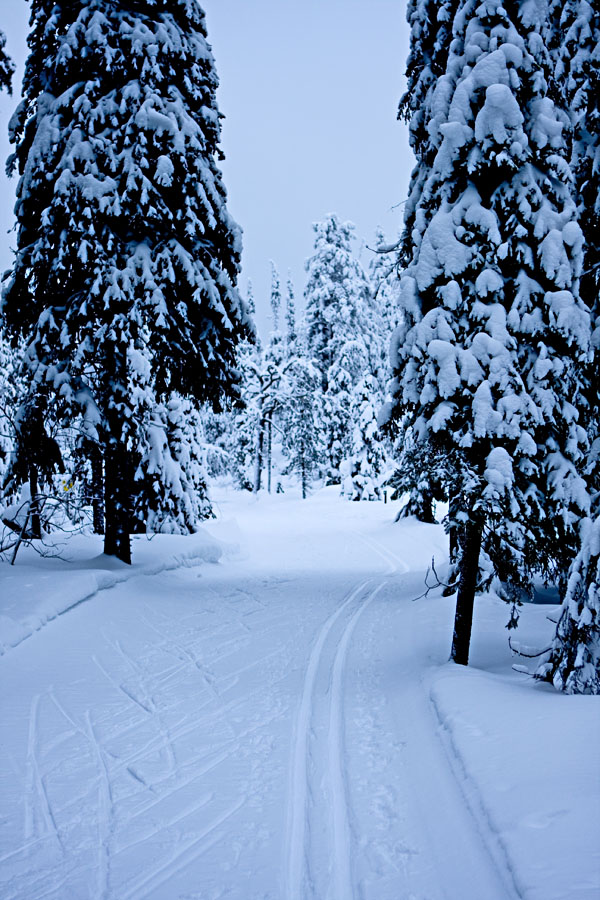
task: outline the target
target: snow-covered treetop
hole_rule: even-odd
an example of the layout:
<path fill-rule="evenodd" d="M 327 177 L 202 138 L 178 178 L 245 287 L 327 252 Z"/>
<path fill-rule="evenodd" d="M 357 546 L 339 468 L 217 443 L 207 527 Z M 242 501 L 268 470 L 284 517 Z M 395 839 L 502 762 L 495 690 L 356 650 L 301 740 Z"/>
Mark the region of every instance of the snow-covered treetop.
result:
<path fill-rule="evenodd" d="M 352 250 L 355 227 L 351 222 L 342 223 L 335 214 L 330 214 L 323 221 L 314 224 L 315 238 L 314 252 L 306 264 L 308 275 L 305 289 L 307 333 L 308 344 L 318 362 L 320 370 L 325 373 L 337 355 L 339 348 L 347 341 L 364 334 L 365 315 L 370 301 L 371 291 L 367 276 Z"/>

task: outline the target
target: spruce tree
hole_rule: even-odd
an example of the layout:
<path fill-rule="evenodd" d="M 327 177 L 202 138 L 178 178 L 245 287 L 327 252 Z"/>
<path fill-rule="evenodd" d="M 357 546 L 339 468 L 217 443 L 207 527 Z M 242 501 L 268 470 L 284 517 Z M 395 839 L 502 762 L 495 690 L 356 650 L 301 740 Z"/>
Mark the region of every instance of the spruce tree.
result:
<path fill-rule="evenodd" d="M 409 56 L 407 62 L 406 75 L 407 87 L 399 103 L 398 117 L 407 123 L 409 131 L 409 141 L 417 162 L 411 174 L 408 197 L 405 204 L 405 227 L 400 241 L 399 268 L 408 265 L 413 257 L 415 244 L 419 243 L 432 210 L 420 202 L 428 170 L 432 165 L 442 139 L 441 131 L 432 125 L 435 119 L 433 106 L 434 96 L 441 89 L 447 91 L 452 90 L 452 77 L 447 65 L 451 42 L 459 39 L 459 34 L 453 34 L 454 19 L 459 5 L 459 0 L 409 0 L 407 7 L 407 19 L 411 31 Z"/>
<path fill-rule="evenodd" d="M 298 334 L 297 336 L 296 320 L 295 297 L 294 287 L 291 275 L 288 271 L 288 277 L 286 287 L 286 353 L 288 357 L 294 355 Z"/>
<path fill-rule="evenodd" d="M 342 479 L 342 494 L 352 501 L 366 500 L 378 500 L 382 498 L 382 483 L 386 465 L 386 456 L 377 421 L 377 411 L 381 403 L 381 397 L 376 380 L 372 375 L 367 375 L 362 378 L 354 392 L 352 417 L 355 423 L 352 435 L 352 442 L 349 455 L 345 458 L 340 467 Z"/>
<path fill-rule="evenodd" d="M 333 483 L 339 483 L 339 465 L 349 452 L 353 423 L 349 420 L 350 398 L 352 391 L 368 368 L 367 311 L 371 302 L 371 289 L 368 278 L 360 263 L 353 254 L 354 227 L 351 222 L 341 223 L 336 215 L 332 214 L 313 226 L 316 234 L 314 253 L 306 265 L 308 276 L 305 290 L 306 306 L 305 314 L 307 353 L 321 374 L 327 434 L 327 477 Z"/>
<path fill-rule="evenodd" d="M 282 301 L 281 282 L 278 271 L 273 261 L 271 261 L 271 293 L 270 300 L 272 315 L 272 328 L 265 354 L 265 361 L 267 369 L 267 375 L 266 382 L 269 386 L 268 395 L 265 396 L 265 431 L 267 482 L 267 491 L 271 492 L 272 482 L 274 429 L 278 426 L 276 420 L 280 413 L 281 407 L 281 395 L 285 365 L 285 350 L 284 339 L 280 329 L 280 321 Z"/>
<path fill-rule="evenodd" d="M 240 255 L 240 233 L 226 211 L 226 195 L 219 170 L 220 117 L 215 100 L 217 81 L 202 10 L 192 0 L 92 0 L 66 3 L 33 0 L 23 100 L 10 125 L 15 152 L 10 169 L 20 171 L 16 210 L 18 228 L 16 261 L 2 301 L 10 329 L 27 337 L 32 392 L 49 393 L 67 419 L 81 413 L 83 430 L 100 444 L 104 458 L 106 519 L 105 551 L 129 562 L 134 479 L 147 439 L 147 426 L 157 408 L 174 394 L 218 406 L 223 396 L 235 392 L 235 347 L 250 326 L 236 287 Z"/>
<path fill-rule="evenodd" d="M 600 694 L 600 516 L 595 519 L 587 518 L 582 521 L 580 535 L 580 549 L 572 565 L 567 591 L 559 619 L 555 638 L 550 649 L 544 656 L 536 673 L 536 678 L 552 683 L 556 689 L 571 693 Z"/>
<path fill-rule="evenodd" d="M 418 240 L 411 239 L 411 256 L 400 286 L 404 324 L 395 335 L 392 357 L 396 375 L 394 414 L 417 442 L 429 446 L 451 502 L 451 523 L 460 539 L 459 582 L 452 659 L 464 665 L 468 660 L 473 604 L 482 553 L 488 557 L 500 584 L 529 586 L 533 561 L 562 577 L 570 553 L 578 519 L 588 506 L 586 487 L 579 473 L 587 440 L 573 402 L 589 343 L 589 315 L 578 294 L 582 239 L 571 191 L 571 175 L 564 132 L 567 116 L 549 97 L 550 56 L 544 41 L 545 22 L 536 5 L 513 2 L 461 0 L 455 17 L 444 77 L 437 80 L 429 105 L 428 134 L 441 136 L 430 164 L 418 160 L 421 189 L 414 213 L 414 231 L 421 229 Z"/>
<path fill-rule="evenodd" d="M 579 222 L 583 232 L 583 269 L 580 288 L 581 297 L 590 308 L 592 327 L 592 352 L 582 391 L 583 404 L 587 407 L 587 418 L 591 450 L 586 471 L 594 494 L 600 493 L 600 393 L 597 387 L 597 380 L 600 369 L 600 11 L 586 0 L 570 0 L 555 5 L 557 39 L 556 90 L 570 114 L 572 127 L 571 160 Z"/>
<path fill-rule="evenodd" d="M 579 221 L 584 234 L 581 297 L 589 303 L 592 316 L 592 349 L 579 389 L 576 401 L 587 422 L 590 449 L 585 472 L 592 496 L 593 519 L 584 519 L 580 531 L 579 551 L 570 569 L 567 590 L 552 647 L 543 659 L 535 676 L 550 682 L 558 689 L 570 693 L 600 693 L 600 561 L 600 404 L 597 383 L 600 360 L 600 149 L 600 14 L 585 0 L 569 0 L 565 3 L 554 3 L 550 23 L 553 32 L 556 61 L 555 74 L 555 92 L 569 110 L 571 122 L 571 163 Z"/>
<path fill-rule="evenodd" d="M 7 54 L 5 50 L 6 40 L 6 35 L 0 30 L 0 89 L 5 88 L 9 94 L 12 94 L 12 78 L 15 70 L 15 66 L 13 62 Z"/>
<path fill-rule="evenodd" d="M 146 442 L 135 475 L 135 485 L 139 486 L 134 499 L 133 518 L 137 516 L 152 533 L 192 533 L 196 531 L 198 522 L 211 516 L 213 511 L 207 497 L 207 480 L 204 449 L 204 434 L 201 415 L 189 398 L 183 398 L 174 392 L 161 404 L 155 404 L 146 428 Z"/>
<path fill-rule="evenodd" d="M 313 481 L 318 475 L 323 463 L 324 447 L 322 397 L 319 369 L 300 353 L 289 362 L 287 373 L 287 401 L 284 408 L 283 425 L 283 450 L 288 460 L 284 474 L 296 474 L 299 479 L 303 499 L 307 498 Z"/>

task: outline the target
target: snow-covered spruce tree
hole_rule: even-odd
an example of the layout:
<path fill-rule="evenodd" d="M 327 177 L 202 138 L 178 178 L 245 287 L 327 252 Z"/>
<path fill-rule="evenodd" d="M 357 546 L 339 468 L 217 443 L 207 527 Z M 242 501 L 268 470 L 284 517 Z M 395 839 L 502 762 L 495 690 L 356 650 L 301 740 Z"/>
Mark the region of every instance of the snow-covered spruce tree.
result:
<path fill-rule="evenodd" d="M 323 463 L 324 447 L 321 376 L 316 366 L 302 354 L 298 353 L 289 363 L 286 374 L 287 395 L 283 411 L 283 450 L 288 460 L 284 474 L 295 474 L 299 477 L 303 500 L 307 498 L 311 485 L 319 473 Z"/>
<path fill-rule="evenodd" d="M 442 134 L 437 124 L 434 109 L 434 100 L 451 92 L 455 83 L 455 73 L 449 72 L 447 64 L 452 40 L 458 52 L 461 35 L 453 32 L 454 19 L 459 6 L 459 0 L 409 0 L 407 7 L 407 19 L 411 30 L 410 49 L 406 71 L 407 87 L 399 103 L 398 118 L 408 123 L 409 141 L 417 162 L 411 174 L 408 196 L 404 208 L 404 228 L 400 241 L 396 264 L 399 274 L 416 257 L 427 226 L 435 210 L 435 205 L 422 202 L 422 195 L 428 175 L 442 140 Z M 414 516 L 422 522 L 433 522 L 434 487 L 429 481 L 431 467 L 440 464 L 432 447 L 425 449 L 411 440 L 409 427 L 397 441 L 400 462 L 392 483 L 397 492 L 409 494 L 400 516 Z M 399 428 L 402 418 L 400 398 L 395 396 L 395 430 Z M 398 321 L 394 327 L 399 329 L 399 339 L 403 333 Z"/>
<path fill-rule="evenodd" d="M 274 431 L 278 426 L 277 419 L 280 413 L 281 407 L 280 395 L 282 390 L 282 380 L 284 375 L 286 350 L 283 336 L 280 329 L 280 321 L 282 300 L 281 283 L 278 271 L 273 261 L 271 261 L 271 293 L 270 300 L 272 315 L 272 328 L 265 354 L 265 363 L 268 374 L 267 381 L 270 385 L 268 396 L 265 396 L 264 419 L 265 436 L 264 440 L 266 452 L 267 490 L 271 492 L 272 484 Z"/>
<path fill-rule="evenodd" d="M 291 274 L 289 271 L 286 286 L 286 355 L 288 358 L 295 354 L 297 341 L 298 337 L 296 323 L 295 292 Z"/>
<path fill-rule="evenodd" d="M 11 167 L 21 174 L 17 195 L 18 249 L 12 276 L 4 292 L 4 310 L 11 330 L 28 336 L 32 391 L 54 391 L 67 418 L 81 411 L 84 430 L 99 441 L 104 455 L 106 520 L 105 551 L 129 562 L 132 485 L 154 408 L 174 394 L 216 404 L 235 388 L 235 345 L 250 326 L 236 289 L 240 252 L 239 231 L 226 212 L 226 195 L 218 168 L 220 128 L 215 96 L 217 81 L 202 10 L 194 0 L 92 0 L 64 3 L 34 0 L 23 100 L 10 124 L 15 151 Z"/>
<path fill-rule="evenodd" d="M 545 655 L 536 673 L 538 679 L 551 682 L 557 689 L 570 693 L 600 694 L 600 517 L 595 519 L 585 518 L 581 525 L 581 548 L 572 565 L 566 594 L 552 647 Z"/>
<path fill-rule="evenodd" d="M 138 517 L 149 531 L 156 533 L 191 533 L 195 531 L 198 521 L 212 516 L 212 510 L 207 495 L 207 480 L 204 454 L 204 435 L 200 413 L 189 398 L 183 398 L 174 392 L 161 404 L 155 404 L 146 429 L 146 444 L 135 475 L 136 486 L 141 484 L 134 496 L 133 518 Z"/>
<path fill-rule="evenodd" d="M 571 693 L 600 693 L 600 604 L 599 600 L 600 502 L 600 404 L 597 381 L 600 364 L 600 114 L 600 13 L 584 0 L 567 0 L 566 4 L 554 2 L 550 22 L 553 33 L 556 58 L 555 77 L 555 93 L 569 110 L 571 121 L 571 161 L 579 220 L 584 236 L 581 296 L 590 306 L 592 317 L 592 351 L 580 387 L 578 406 L 583 409 L 588 425 L 590 449 L 585 472 L 592 495 L 593 519 L 584 519 L 580 531 L 580 546 L 570 570 L 567 590 L 552 647 L 544 657 L 535 676 L 552 683 L 556 688 Z"/>
<path fill-rule="evenodd" d="M 377 412 L 381 402 L 381 396 L 375 377 L 371 375 L 367 375 L 362 378 L 354 392 L 353 405 L 354 410 L 353 419 L 356 423 L 353 430 L 350 454 L 341 462 L 340 471 L 342 482 L 342 494 L 351 500 L 379 500 L 382 496 L 382 482 L 386 464 L 386 456 L 377 421 Z"/>
<path fill-rule="evenodd" d="M 353 434 L 359 400 L 355 393 L 357 388 L 368 369 L 367 353 L 362 339 L 349 339 L 339 345 L 333 362 L 328 373 L 328 388 L 323 397 L 323 409 L 326 439 L 328 467 L 327 476 L 331 483 L 339 483 L 341 479 L 340 470 L 341 463 L 352 455 L 353 447 Z"/>
<path fill-rule="evenodd" d="M 454 20 L 454 35 L 444 76 L 434 90 L 428 131 L 443 136 L 425 176 L 414 220 L 419 222 L 422 208 L 425 226 L 401 281 L 401 302 L 405 323 L 394 335 L 395 412 L 419 443 L 425 441 L 444 462 L 446 489 L 451 501 L 452 523 L 460 537 L 460 571 L 452 659 L 467 664 L 474 599 L 482 549 L 500 582 L 528 585 L 534 558 L 548 572 L 553 563 L 563 572 L 572 545 L 575 525 L 589 503 L 585 486 L 578 473 L 587 439 L 572 402 L 589 342 L 589 315 L 578 295 L 582 239 L 571 194 L 571 177 L 563 131 L 567 116 L 546 94 L 550 62 L 543 39 L 544 20 L 538 3 L 462 0 Z"/>
<path fill-rule="evenodd" d="M 339 464 L 345 456 L 351 439 L 352 424 L 344 413 L 345 403 L 344 397 L 355 387 L 367 368 L 366 315 L 371 299 L 370 283 L 360 263 L 353 255 L 354 226 L 350 223 L 341 223 L 336 215 L 332 214 L 313 226 L 316 235 L 314 253 L 306 264 L 308 275 L 305 291 L 306 307 L 305 317 L 307 353 L 320 371 L 322 388 L 325 398 L 327 462 L 327 476 L 331 482 L 339 482 Z M 365 361 L 364 365 L 356 367 L 350 357 L 355 355 L 350 348 L 361 346 Z M 345 364 L 342 354 L 350 365 Z"/>
<path fill-rule="evenodd" d="M 15 70 L 15 66 L 13 62 L 7 54 L 5 50 L 6 40 L 6 35 L 0 30 L 0 89 L 5 88 L 9 94 L 12 94 L 12 78 Z"/>
<path fill-rule="evenodd" d="M 420 243 L 424 228 L 433 211 L 420 205 L 420 201 L 428 170 L 433 163 L 442 138 L 440 131 L 432 127 L 434 92 L 452 90 L 452 80 L 449 76 L 447 65 L 449 51 L 452 40 L 460 40 L 459 34 L 453 35 L 453 24 L 460 0 L 409 0 L 407 7 L 407 20 L 411 29 L 410 48 L 406 72 L 407 87 L 399 103 L 398 118 L 408 123 L 410 144 L 417 161 L 411 175 L 408 197 L 405 206 L 405 227 L 400 242 L 399 269 L 409 264 L 413 257 L 415 243 Z"/>
<path fill-rule="evenodd" d="M 600 10 L 586 0 L 569 0 L 559 3 L 555 0 L 554 23 L 557 39 L 556 89 L 571 117 L 572 129 L 571 163 L 579 221 L 584 236 L 583 253 L 583 272 L 581 277 L 580 294 L 590 309 L 592 318 L 592 353 L 582 393 L 586 404 L 591 450 L 586 474 L 595 494 L 600 493 L 600 393 L 597 387 L 597 380 L 600 369 Z"/>

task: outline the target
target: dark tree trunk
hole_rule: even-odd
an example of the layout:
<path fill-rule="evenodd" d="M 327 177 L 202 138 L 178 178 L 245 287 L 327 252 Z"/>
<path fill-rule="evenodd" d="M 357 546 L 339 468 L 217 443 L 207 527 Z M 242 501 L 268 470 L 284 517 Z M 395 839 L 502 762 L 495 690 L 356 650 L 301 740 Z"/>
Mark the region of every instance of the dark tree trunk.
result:
<path fill-rule="evenodd" d="M 449 506 L 449 511 L 450 525 L 448 530 L 449 540 L 449 560 L 450 564 L 448 576 L 448 583 L 442 592 L 444 596 L 450 596 L 456 592 L 456 587 L 459 574 L 459 555 L 460 547 L 459 528 L 454 519 L 454 514 L 455 510 L 451 500 Z"/>
<path fill-rule="evenodd" d="M 30 505 L 31 537 L 35 539 L 41 539 L 41 523 L 39 507 L 39 493 L 37 469 L 35 465 L 30 464 L 29 469 Z"/>
<path fill-rule="evenodd" d="M 482 540 L 483 521 L 477 518 L 473 518 L 461 529 L 463 544 L 461 549 L 460 572 L 451 655 L 451 659 L 458 664 L 464 665 L 468 664 L 473 615 L 474 600 L 477 583 L 479 558 Z"/>
<path fill-rule="evenodd" d="M 129 460 L 126 448 L 120 444 L 109 442 L 106 447 L 105 458 L 105 531 L 104 552 L 108 555 L 115 556 L 120 560 L 126 563 L 131 564 L 131 547 L 129 530 L 131 521 L 131 484 Z"/>
<path fill-rule="evenodd" d="M 302 499 L 306 499 L 308 491 L 308 476 L 306 462 L 306 454 L 304 445 L 302 442 L 301 449 L 301 479 L 302 495 Z"/>
<path fill-rule="evenodd" d="M 93 527 L 94 534 L 104 535 L 104 491 L 103 462 L 101 450 L 97 445 L 93 445 L 91 452 L 92 491 Z"/>
<path fill-rule="evenodd" d="M 264 447 L 265 421 L 261 418 L 259 425 L 259 431 L 257 437 L 257 441 L 255 461 L 255 468 L 253 489 L 254 493 L 258 493 L 261 487 L 262 469 L 263 465 Z"/>
<path fill-rule="evenodd" d="M 267 423 L 267 488 L 269 493 L 271 493 L 272 473 L 272 414 L 270 412 Z"/>

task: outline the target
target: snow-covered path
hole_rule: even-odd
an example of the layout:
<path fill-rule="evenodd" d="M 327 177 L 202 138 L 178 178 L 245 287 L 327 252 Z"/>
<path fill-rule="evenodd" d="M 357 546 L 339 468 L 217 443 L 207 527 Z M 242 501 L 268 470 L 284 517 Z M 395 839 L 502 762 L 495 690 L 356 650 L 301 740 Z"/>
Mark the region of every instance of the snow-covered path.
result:
<path fill-rule="evenodd" d="M 151 577 L 136 576 L 75 607 L 0 659 L 3 690 L 0 847 L 0 896 L 5 900 L 101 900 L 216 900 L 227 897 L 242 900 L 442 900 L 505 900 L 551 896 L 541 884 L 528 885 L 513 876 L 507 846 L 463 777 L 453 744 L 445 737 L 431 699 L 435 670 L 447 657 L 453 601 L 411 601 L 423 588 L 423 574 L 433 552 L 439 562 L 446 550 L 441 528 L 408 523 L 390 527 L 392 512 L 381 504 L 346 504 L 323 492 L 305 503 L 280 497 L 260 502 L 223 498 L 220 519 L 209 528 L 217 538 L 238 544 L 219 565 L 186 566 Z M 575 890 L 559 897 L 588 898 L 593 894 Z"/>

